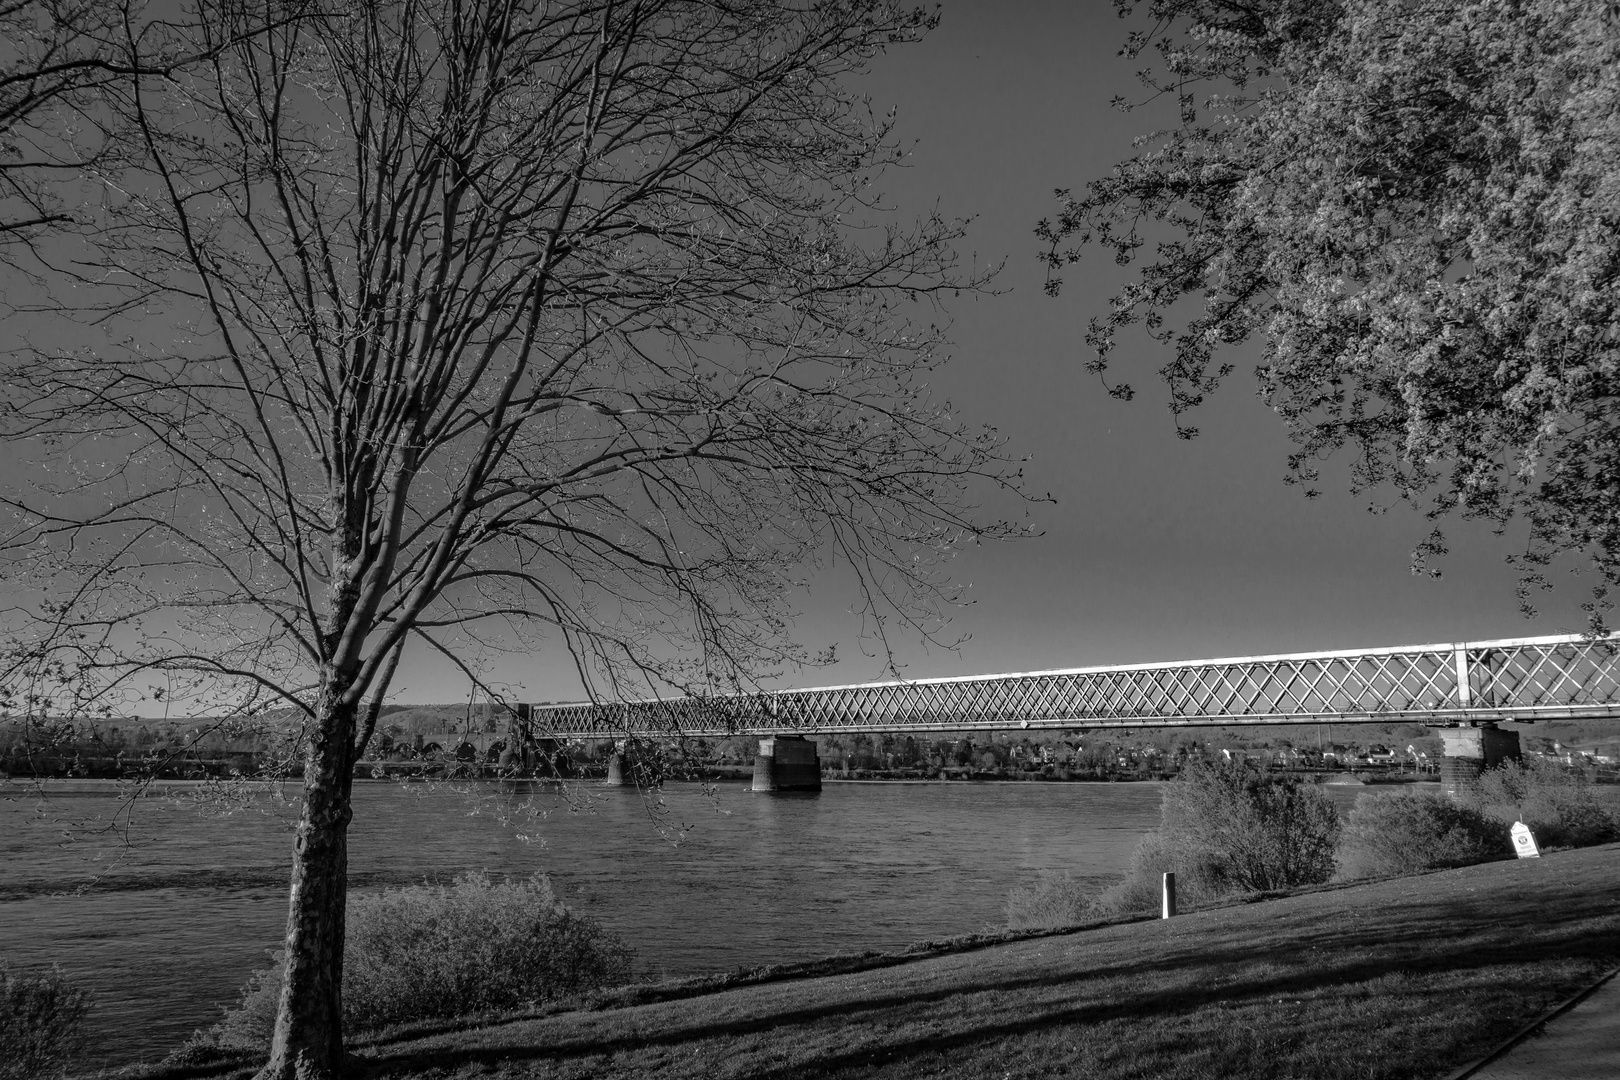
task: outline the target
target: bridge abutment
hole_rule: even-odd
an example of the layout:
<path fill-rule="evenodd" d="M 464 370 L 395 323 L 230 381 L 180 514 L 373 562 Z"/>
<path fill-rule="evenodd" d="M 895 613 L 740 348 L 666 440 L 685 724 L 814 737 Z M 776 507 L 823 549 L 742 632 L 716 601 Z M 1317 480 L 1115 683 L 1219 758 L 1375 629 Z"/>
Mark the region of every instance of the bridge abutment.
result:
<path fill-rule="evenodd" d="M 759 752 L 755 762 L 752 790 L 757 792 L 784 791 L 820 791 L 822 787 L 817 743 L 804 737 L 779 735 L 761 740 Z"/>
<path fill-rule="evenodd" d="M 1487 722 L 1474 726 L 1441 728 L 1438 732 L 1442 740 L 1443 754 L 1440 764 L 1440 777 L 1443 791 L 1447 794 L 1455 794 L 1473 782 L 1483 771 L 1504 761 L 1518 759 L 1521 755 L 1519 735 L 1516 731 L 1502 730 L 1495 723 Z"/>

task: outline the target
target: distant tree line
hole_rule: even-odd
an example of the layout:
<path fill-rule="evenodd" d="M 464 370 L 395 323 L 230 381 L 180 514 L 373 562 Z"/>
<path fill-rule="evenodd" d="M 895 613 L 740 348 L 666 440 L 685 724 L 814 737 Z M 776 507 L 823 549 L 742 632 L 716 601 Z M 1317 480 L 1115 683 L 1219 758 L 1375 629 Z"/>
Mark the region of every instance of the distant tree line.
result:
<path fill-rule="evenodd" d="M 824 734 L 815 736 L 825 775 L 856 778 L 936 778 L 940 775 L 997 779 L 1143 779 L 1177 775 L 1190 761 L 1237 760 L 1278 770 L 1376 769 L 1379 763 L 1410 768 L 1420 751 L 1425 762 L 1438 761 L 1438 738 L 1419 724 L 1399 724 L 1323 734 L 1315 728 L 1246 730 L 1172 728 L 1111 732 L 965 732 Z M 219 719 L 174 721 L 132 717 L 77 721 L 22 721 L 0 725 L 0 772 L 16 776 L 113 778 L 142 775 L 175 778 L 284 775 L 293 735 L 272 723 L 238 724 Z M 506 751 L 519 751 L 504 709 L 469 712 L 457 706 L 395 707 L 382 717 L 367 756 L 355 766 L 357 777 L 376 776 L 379 766 L 410 765 L 410 770 L 384 770 L 384 775 L 432 774 L 468 764 L 479 774 L 495 771 Z M 658 778 L 703 779 L 752 765 L 758 750 L 758 735 L 638 744 L 633 750 Z M 530 743 L 529 773 L 594 776 L 603 771 L 619 740 L 563 740 L 539 738 Z M 1553 740 L 1527 737 L 1526 752 L 1552 752 Z"/>
<path fill-rule="evenodd" d="M 271 727 L 242 725 L 216 721 L 170 721 L 136 718 L 97 721 L 22 720 L 0 725 L 0 774 L 23 777 L 144 778 L 224 778 L 234 774 L 267 776 L 288 775 L 295 770 L 290 761 L 290 738 Z"/>

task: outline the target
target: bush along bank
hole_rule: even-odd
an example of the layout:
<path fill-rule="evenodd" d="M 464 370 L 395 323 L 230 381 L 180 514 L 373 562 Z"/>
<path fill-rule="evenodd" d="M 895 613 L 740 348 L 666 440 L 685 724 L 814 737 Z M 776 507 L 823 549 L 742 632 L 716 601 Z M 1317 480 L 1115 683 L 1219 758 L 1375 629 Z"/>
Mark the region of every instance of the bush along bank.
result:
<path fill-rule="evenodd" d="M 631 981 L 633 952 L 623 941 L 560 902 L 544 874 L 526 880 L 495 882 L 485 873 L 462 874 L 451 886 L 416 886 L 350 896 L 347 909 L 343 993 L 344 1029 L 351 1034 L 409 1022 L 530 1007 L 553 1000 Z M 243 991 L 241 1002 L 213 1027 L 196 1035 L 168 1061 L 172 1064 L 200 1063 L 237 1051 L 263 1051 L 269 1047 L 282 983 L 283 957 L 277 952 L 270 966 L 253 974 Z"/>
<path fill-rule="evenodd" d="M 1513 857 L 1510 823 L 1521 820 L 1530 826 L 1544 850 L 1595 845 L 1620 839 L 1620 789 L 1594 786 L 1580 773 L 1543 760 L 1505 762 L 1453 797 L 1429 791 L 1362 794 L 1343 821 L 1325 795 L 1312 785 L 1237 763 L 1193 763 L 1164 789 L 1160 829 L 1140 841 L 1124 879 L 1097 895 L 1068 873 L 1047 871 L 1010 891 L 1007 902 L 1008 925 L 1015 929 L 1056 928 L 1095 918 L 1157 909 L 1165 872 L 1176 873 L 1179 906 L 1193 908 L 1244 896 L 1326 883 L 1405 875 Z"/>
<path fill-rule="evenodd" d="M 91 1004 L 88 992 L 76 987 L 55 968 L 41 972 L 13 971 L 0 961 L 0 1080 L 48 1080 L 65 1075 L 82 1046 L 82 1021 Z"/>

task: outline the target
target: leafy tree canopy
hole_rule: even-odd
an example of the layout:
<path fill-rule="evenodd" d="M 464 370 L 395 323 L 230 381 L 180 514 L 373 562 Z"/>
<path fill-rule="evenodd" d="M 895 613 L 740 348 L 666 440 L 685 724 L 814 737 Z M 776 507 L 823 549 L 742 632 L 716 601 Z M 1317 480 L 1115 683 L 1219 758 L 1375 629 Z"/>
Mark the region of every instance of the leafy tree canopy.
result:
<path fill-rule="evenodd" d="M 1297 441 L 1288 477 L 1314 495 L 1321 459 L 1351 447 L 1354 491 L 1387 485 L 1437 518 L 1452 512 L 1504 526 L 1517 516 L 1528 522 L 1529 542 L 1518 564 L 1523 605 L 1551 559 L 1572 553 L 1589 560 L 1601 577 L 1587 611 L 1601 629 L 1606 588 L 1620 578 L 1620 428 L 1616 422 L 1620 240 L 1620 22 L 1614 5 L 1561 0 L 1115 0 L 1122 17 L 1142 8 L 1153 25 L 1130 35 L 1125 55 L 1159 54 L 1141 77 L 1154 99 L 1175 98 L 1180 123 L 1140 137 L 1136 154 L 1078 194 L 1060 190 L 1061 212 L 1038 226 L 1055 296 L 1063 269 L 1094 243 L 1135 271 L 1089 328 L 1090 370 L 1105 377 L 1122 331 L 1140 322 L 1171 354 L 1161 370 L 1182 437 L 1197 434 L 1182 418 L 1231 373 L 1220 347 L 1260 340 L 1259 389 Z M 1417 547 L 1414 572 L 1445 547 L 1439 529 Z M 1173 305 L 1191 297 L 1197 312 L 1166 326 Z M 1132 387 L 1118 382 L 1110 392 L 1128 399 Z"/>

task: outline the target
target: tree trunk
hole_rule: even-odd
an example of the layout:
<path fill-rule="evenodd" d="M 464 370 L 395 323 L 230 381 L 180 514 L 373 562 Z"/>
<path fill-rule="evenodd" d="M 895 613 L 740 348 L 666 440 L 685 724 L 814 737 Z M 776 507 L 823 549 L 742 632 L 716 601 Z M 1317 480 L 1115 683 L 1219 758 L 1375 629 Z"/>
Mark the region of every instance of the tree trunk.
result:
<path fill-rule="evenodd" d="M 304 804 L 295 834 L 285 952 L 285 972 L 269 1060 L 255 1080 L 332 1080 L 340 1074 L 344 1061 L 341 996 L 346 900 L 347 828 L 351 818 L 352 748 L 356 712 L 339 704 L 333 687 L 327 687 L 317 707 L 316 731 L 306 758 L 303 789 Z"/>

